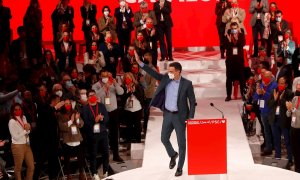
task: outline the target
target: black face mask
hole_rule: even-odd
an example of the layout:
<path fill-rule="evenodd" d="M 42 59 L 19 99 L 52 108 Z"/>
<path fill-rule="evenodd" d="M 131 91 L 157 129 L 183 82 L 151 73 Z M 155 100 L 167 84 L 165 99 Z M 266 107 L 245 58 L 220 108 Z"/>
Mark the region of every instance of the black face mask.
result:
<path fill-rule="evenodd" d="M 275 63 L 277 64 L 277 67 L 282 67 L 284 65 L 282 64 L 284 63 L 280 62 Z"/>
<path fill-rule="evenodd" d="M 144 62 L 144 63 L 148 65 L 149 63 L 149 61 L 145 59 Z"/>
<path fill-rule="evenodd" d="M 300 96 L 300 91 L 295 91 L 295 96 Z"/>

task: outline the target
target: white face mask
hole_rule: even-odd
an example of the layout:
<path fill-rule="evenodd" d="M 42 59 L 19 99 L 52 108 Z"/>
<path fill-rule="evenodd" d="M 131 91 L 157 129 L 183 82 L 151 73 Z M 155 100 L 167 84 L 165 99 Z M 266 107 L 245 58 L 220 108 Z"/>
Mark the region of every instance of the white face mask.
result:
<path fill-rule="evenodd" d="M 102 81 L 105 85 L 107 83 L 109 79 L 107 78 L 102 78 Z"/>
<path fill-rule="evenodd" d="M 126 3 L 124 2 L 126 1 L 121 1 L 120 4 L 121 7 L 124 7 Z"/>
<path fill-rule="evenodd" d="M 171 80 L 173 80 L 175 76 L 174 74 L 169 72 L 168 75 Z"/>
<path fill-rule="evenodd" d="M 60 97 L 62 97 L 63 93 L 60 89 L 59 91 L 56 91 L 55 94 Z"/>
<path fill-rule="evenodd" d="M 79 95 L 81 96 L 81 100 L 86 102 L 87 100 L 87 96 L 88 95 L 84 94 Z"/>
<path fill-rule="evenodd" d="M 104 13 L 103 14 L 107 17 L 109 15 L 109 11 L 104 11 Z"/>

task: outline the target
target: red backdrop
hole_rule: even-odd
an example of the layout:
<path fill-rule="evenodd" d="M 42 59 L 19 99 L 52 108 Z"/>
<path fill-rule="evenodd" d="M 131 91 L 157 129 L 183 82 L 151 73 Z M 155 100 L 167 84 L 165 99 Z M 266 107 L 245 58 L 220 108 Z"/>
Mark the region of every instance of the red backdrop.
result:
<path fill-rule="evenodd" d="M 215 16 L 214 11 L 216 0 L 172 0 L 172 15 L 174 23 L 173 34 L 173 43 L 174 47 L 203 46 L 207 46 L 218 45 L 218 37 L 215 22 L 216 17 Z M 293 24 L 294 37 L 300 37 L 300 22 L 298 19 L 298 14 L 300 1 L 294 1 L 290 2 L 285 0 L 275 0 L 280 8 L 284 13 L 284 18 Z M 16 1 L 8 0 L 4 0 L 4 5 L 11 8 L 12 14 L 11 26 L 13 30 L 13 37 L 16 38 L 16 28 L 21 24 L 30 0 L 22 0 Z M 43 23 L 44 27 L 43 32 L 43 41 L 52 41 L 51 14 L 56 6 L 58 0 L 40 0 L 43 16 Z M 75 40 L 83 40 L 83 34 L 81 30 L 81 26 L 82 20 L 80 14 L 80 7 L 82 4 L 82 0 L 70 0 L 70 4 L 75 8 Z M 249 10 L 250 0 L 239 0 L 240 7 L 244 8 L 247 14 L 247 17 L 245 21 L 245 25 L 248 33 L 247 40 L 248 44 L 252 38 L 251 29 L 249 24 L 249 20 L 251 16 L 248 12 Z M 96 4 L 98 9 L 97 18 L 102 14 L 101 11 L 103 5 L 109 5 L 113 12 L 118 4 L 118 0 L 92 0 L 92 2 Z M 139 8 L 138 0 L 126 0 L 133 9 L 135 13 Z M 153 2 L 148 1 L 151 10 L 153 6 Z"/>

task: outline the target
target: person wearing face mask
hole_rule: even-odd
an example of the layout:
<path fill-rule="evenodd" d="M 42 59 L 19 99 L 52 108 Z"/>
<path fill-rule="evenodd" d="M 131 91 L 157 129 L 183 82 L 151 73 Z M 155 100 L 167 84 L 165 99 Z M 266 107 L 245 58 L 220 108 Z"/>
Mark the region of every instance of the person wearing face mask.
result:
<path fill-rule="evenodd" d="M 123 79 L 123 83 L 124 93 L 121 99 L 122 99 L 122 104 L 121 106 L 124 110 L 124 122 L 126 125 L 126 140 L 129 144 L 133 142 L 140 143 L 141 143 L 141 128 L 142 110 L 143 106 L 144 94 L 143 90 L 141 86 L 135 78 L 133 74 L 130 72 L 124 74 Z"/>
<path fill-rule="evenodd" d="M 225 28 L 226 24 L 222 22 L 222 17 L 227 9 L 229 9 L 231 5 L 227 0 L 222 0 L 218 2 L 217 1 L 215 8 L 215 14 L 217 18 L 216 19 L 216 24 L 218 32 L 220 44 L 221 58 L 221 59 L 225 59 L 225 49 L 224 45 L 225 39 L 224 33 L 225 35 Z"/>
<path fill-rule="evenodd" d="M 157 50 L 157 44 L 158 38 L 157 29 L 153 24 L 153 20 L 151 18 L 147 18 L 145 23 L 146 25 L 146 29 L 145 27 L 142 31 L 144 39 L 147 44 L 148 50 L 152 52 L 152 63 L 156 68 L 157 64 L 158 53 Z"/>
<path fill-rule="evenodd" d="M 295 170 L 295 172 L 300 173 L 300 153 L 299 155 L 300 147 L 299 141 L 300 137 L 300 111 L 299 107 L 300 103 L 300 85 L 299 81 L 295 81 L 297 82 L 294 82 L 293 86 L 295 86 L 295 96 L 292 101 L 287 102 L 286 104 L 287 108 L 286 115 L 291 118 L 291 138 L 292 154 L 294 158 Z"/>
<path fill-rule="evenodd" d="M 98 173 L 97 161 L 96 157 L 98 152 L 100 151 L 102 155 L 103 169 L 103 173 L 106 178 L 108 176 L 109 160 L 109 148 L 108 137 L 107 124 L 109 121 L 109 117 L 106 109 L 104 104 L 98 102 L 95 90 L 89 90 L 87 93 L 88 103 L 85 107 L 84 105 L 81 116 L 84 122 L 84 130 L 86 137 L 87 142 L 89 146 L 88 152 L 90 159 L 90 167 L 92 175 L 94 180 L 100 180 Z"/>
<path fill-rule="evenodd" d="M 145 39 L 142 31 L 138 31 L 136 37 L 135 41 L 134 42 L 135 49 L 138 54 L 141 60 L 142 58 L 143 60 L 143 57 L 145 53 L 150 51 L 149 43 L 147 43 L 147 41 Z"/>
<path fill-rule="evenodd" d="M 63 92 L 63 88 L 61 84 L 54 84 L 52 90 L 53 94 L 54 94 L 60 97 L 61 98 L 62 97 L 64 93 Z"/>
<path fill-rule="evenodd" d="M 243 96 L 243 90 L 245 86 L 244 73 L 244 52 L 243 48 L 245 45 L 245 36 L 241 31 L 237 23 L 233 22 L 235 23 L 231 23 L 231 29 L 226 36 L 227 37 L 225 42 L 226 52 L 226 86 L 227 96 L 225 100 L 226 101 L 230 101 L 231 99 L 232 89 L 232 85 L 234 81 L 238 80 L 240 84 L 240 90 L 242 98 Z"/>
<path fill-rule="evenodd" d="M 90 64 L 94 66 L 96 70 L 96 73 L 100 73 L 101 69 L 106 65 L 104 56 L 102 52 L 98 50 L 97 42 L 93 40 L 89 50 L 84 54 L 84 65 L 89 64 Z"/>
<path fill-rule="evenodd" d="M 267 55 L 269 57 L 271 57 L 271 54 L 273 46 L 274 39 L 274 35 L 272 27 L 276 24 L 276 17 L 275 13 L 278 9 L 276 2 L 271 2 L 269 8 L 269 12 L 267 13 L 265 13 L 264 22 L 265 20 L 265 28 L 263 37 L 266 41 Z"/>
<path fill-rule="evenodd" d="M 59 32 L 59 24 L 63 22 L 68 22 L 69 24 L 69 32 L 73 33 L 75 27 L 73 19 L 74 19 L 74 9 L 73 7 L 69 5 L 70 0 L 59 0 L 59 1 L 55 9 L 51 15 L 52 25 L 53 37 L 56 37 L 57 32 Z"/>
<path fill-rule="evenodd" d="M 99 30 L 103 35 L 104 36 L 106 32 L 107 31 L 111 32 L 112 36 L 114 42 L 116 42 L 117 38 L 116 29 L 116 25 L 114 17 L 111 15 L 110 14 L 111 11 L 109 6 L 105 5 L 102 9 L 102 13 L 103 15 L 99 18 L 98 23 Z"/>
<path fill-rule="evenodd" d="M 77 55 L 76 46 L 75 42 L 74 42 L 70 39 L 69 32 L 68 33 L 67 31 L 63 33 L 63 41 L 60 43 L 58 51 L 56 55 L 56 57 L 58 61 L 58 65 L 60 72 L 63 72 L 70 68 L 76 67 L 76 63 L 75 60 Z"/>
<path fill-rule="evenodd" d="M 280 43 L 284 41 L 284 36 L 285 32 L 289 29 L 289 25 L 287 21 L 283 19 L 283 12 L 280 10 L 276 10 L 275 15 L 275 21 L 277 22 L 271 23 L 271 30 L 273 34 L 273 37 L 272 35 L 274 46 L 273 44 L 274 51 L 274 55 L 275 61 L 277 60 L 278 56 L 278 49 L 280 45 Z"/>
<path fill-rule="evenodd" d="M 30 180 L 33 179 L 34 167 L 34 161 L 32 151 L 30 145 L 30 141 L 29 136 L 31 128 L 30 124 L 26 122 L 26 118 L 23 113 L 21 105 L 17 103 L 16 103 L 12 105 L 11 110 L 11 120 L 10 120 L 8 125 L 11 136 L 12 143 L 11 148 L 14 160 L 14 170 L 15 178 L 16 180 L 20 180 L 23 178 L 21 177 L 22 165 L 23 161 L 25 161 L 27 167 L 26 174 L 26 180 Z"/>
<path fill-rule="evenodd" d="M 87 38 L 89 38 L 86 41 L 86 51 L 90 50 L 91 48 L 91 44 L 94 42 L 96 42 L 97 46 L 99 47 L 100 44 L 104 42 L 104 35 L 101 33 L 100 32 L 97 24 L 91 24 L 90 26 L 89 33 Z"/>
<path fill-rule="evenodd" d="M 78 101 L 79 99 L 79 93 L 78 89 L 72 82 L 71 76 L 68 74 L 64 74 L 62 77 L 62 82 L 59 84 L 62 86 L 59 86 L 59 93 L 60 93 L 60 90 L 62 90 L 62 94 L 61 98 L 64 99 L 68 98 L 69 99 L 73 99 L 71 100 Z M 61 94 L 59 94 L 57 94 L 59 95 Z"/>
<path fill-rule="evenodd" d="M 113 43 L 112 35 L 111 33 L 107 31 L 105 35 L 105 42 L 101 44 L 100 45 L 99 50 L 102 51 L 103 54 L 105 59 L 106 66 L 105 68 L 114 75 L 112 76 L 115 77 L 116 77 L 116 68 L 118 63 L 120 63 L 119 60 L 121 60 L 122 54 L 122 53 L 124 54 L 121 47 L 117 44 L 114 41 Z"/>
<path fill-rule="evenodd" d="M 120 6 L 115 9 L 114 16 L 116 19 L 116 31 L 120 47 L 121 52 L 122 54 L 120 55 L 124 56 L 125 52 L 127 51 L 131 41 L 131 32 L 134 30 L 132 22 L 133 13 L 131 7 L 129 7 L 128 3 L 125 2 L 125 0 L 119 0 L 119 2 Z"/>
<path fill-rule="evenodd" d="M 84 151 L 82 143 L 83 139 L 80 130 L 83 127 L 84 123 L 80 116 L 80 113 L 72 107 L 71 101 L 68 99 L 66 99 L 64 105 L 60 110 L 60 113 L 58 113 L 58 119 L 59 131 L 63 141 L 63 144 L 62 144 L 64 160 L 65 172 L 67 176 L 67 180 L 71 180 L 73 178 L 70 174 L 70 158 L 71 154 L 76 156 L 78 160 L 79 176 L 79 180 L 84 180 L 85 178 L 83 173 L 84 169 Z"/>
<path fill-rule="evenodd" d="M 160 42 L 161 58 L 162 61 L 166 59 L 167 55 L 168 56 L 168 60 L 171 61 L 173 60 L 172 49 L 172 31 L 173 23 L 171 15 L 172 11 L 171 2 L 166 0 L 158 0 L 158 1 L 154 3 L 154 5 L 153 9 L 155 12 L 155 16 L 157 19 L 157 31 L 159 42 Z M 165 41 L 165 36 L 166 38 L 166 44 Z M 156 63 L 152 64 L 155 65 L 155 64 Z M 167 48 L 166 46 L 167 43 Z"/>
<path fill-rule="evenodd" d="M 134 20 L 133 24 L 136 29 L 136 33 L 143 29 L 147 28 L 146 21 L 147 18 L 151 18 L 153 21 L 153 26 L 156 26 L 157 24 L 156 16 L 154 11 L 148 9 L 148 3 L 145 1 L 141 1 L 140 4 L 140 9 L 139 11 L 134 13 Z"/>
<path fill-rule="evenodd" d="M 238 1 L 236 0 L 232 0 L 231 7 L 232 8 L 227 9 L 222 17 L 222 22 L 225 23 L 226 23 L 225 31 L 225 35 L 224 33 L 225 37 L 228 31 L 231 27 L 231 24 L 234 22 L 238 24 L 239 28 L 240 28 L 242 33 L 246 35 L 247 33 L 244 25 L 244 21 L 246 17 L 246 15 L 245 10 L 239 7 L 238 5 Z"/>
<path fill-rule="evenodd" d="M 258 34 L 260 34 L 262 46 L 264 46 L 264 41 L 263 37 L 265 25 L 265 20 L 264 22 L 265 15 L 269 10 L 268 0 L 252 0 L 251 2 L 249 11 L 252 15 L 251 21 L 250 22 L 251 27 L 252 25 L 252 29 L 254 48 L 254 55 L 253 53 L 252 57 L 257 57 L 258 55 Z"/>
<path fill-rule="evenodd" d="M 126 54 L 123 59 L 122 64 L 124 73 L 125 72 L 131 72 L 131 68 L 132 64 L 136 61 L 135 59 L 134 50 L 135 52 L 135 47 L 132 45 L 130 45 Z"/>
<path fill-rule="evenodd" d="M 83 20 L 82 25 L 82 30 L 84 33 L 84 35 L 86 43 L 88 42 L 90 29 L 92 24 L 96 24 L 97 23 L 96 18 L 97 10 L 97 6 L 94 4 L 92 4 L 91 0 L 83 0 L 83 4 L 80 8 L 81 16 Z"/>
<path fill-rule="evenodd" d="M 262 83 L 257 87 L 256 92 L 254 95 L 254 101 L 257 101 L 259 104 L 261 115 L 261 119 L 263 124 L 264 132 L 264 140 L 265 146 L 263 151 L 261 154 L 261 156 L 271 155 L 272 153 L 272 136 L 270 124 L 269 125 L 270 118 L 269 113 L 270 115 L 271 110 L 267 103 L 271 96 L 273 92 L 277 87 L 277 83 L 275 79 L 270 71 L 266 71 L 263 76 L 262 79 Z"/>
<path fill-rule="evenodd" d="M 117 101 L 117 96 L 120 96 L 124 94 L 124 89 L 118 84 L 116 80 L 112 78 L 110 74 L 107 70 L 103 69 L 100 73 L 100 77 L 98 82 L 93 85 L 92 88 L 96 92 L 97 98 L 101 100 L 101 101 L 105 106 L 108 112 L 109 120 L 108 126 L 109 130 L 109 138 L 110 146 L 113 152 L 113 160 L 118 162 L 122 162 L 124 160 L 120 157 L 119 152 L 119 116 L 120 110 L 119 112 Z"/>
<path fill-rule="evenodd" d="M 282 58 L 286 61 L 288 65 L 291 65 L 292 63 L 292 58 L 296 47 L 295 43 L 292 39 L 291 31 L 289 30 L 287 30 L 284 34 L 284 39 L 283 41 L 279 43 L 278 50 L 277 49 L 278 58 Z"/>
<path fill-rule="evenodd" d="M 294 94 L 291 90 L 287 88 L 287 82 L 285 77 L 281 77 L 278 81 L 278 85 L 277 89 L 274 89 L 270 96 L 270 98 L 268 101 L 268 107 L 270 107 L 271 111 L 270 110 L 269 124 L 270 122 L 272 132 L 274 145 L 275 149 L 275 158 L 281 158 L 281 136 L 283 135 L 284 137 L 285 145 L 289 162 L 289 167 L 294 164 L 293 163 L 292 151 L 291 147 L 290 138 L 291 118 L 286 115 L 287 110 L 286 103 L 292 101 Z"/>
<path fill-rule="evenodd" d="M 186 126 L 185 121 L 188 119 L 193 119 L 195 114 L 196 100 L 193 87 L 192 82 L 188 80 L 181 76 L 182 68 L 181 63 L 175 62 L 169 64 L 168 73 L 164 74 L 160 74 L 152 69 L 147 65 L 140 61 L 137 53 L 135 52 L 137 62 L 144 71 L 160 82 L 160 83 L 155 92 L 150 105 L 158 108 L 163 111 L 163 122 L 161 135 L 161 140 L 165 147 L 169 157 L 171 158 L 169 165 L 169 168 L 172 169 L 176 166 L 176 160 L 179 155 L 178 167 L 176 171 L 175 176 L 181 176 L 183 172 L 182 171 L 185 159 L 186 149 Z M 179 154 L 175 151 L 171 144 L 170 139 L 171 134 L 175 128 L 179 149 Z"/>

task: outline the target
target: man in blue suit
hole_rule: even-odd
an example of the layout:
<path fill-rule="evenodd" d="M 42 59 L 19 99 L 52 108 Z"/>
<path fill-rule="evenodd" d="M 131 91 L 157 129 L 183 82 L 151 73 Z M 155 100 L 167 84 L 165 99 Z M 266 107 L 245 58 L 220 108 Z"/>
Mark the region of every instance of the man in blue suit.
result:
<path fill-rule="evenodd" d="M 155 71 L 142 62 L 141 62 L 137 53 L 135 52 L 136 60 L 143 70 L 150 75 L 160 82 L 159 86 L 157 88 L 153 98 L 150 104 L 152 106 L 159 108 L 163 111 L 163 121 L 161 135 L 161 140 L 165 147 L 168 154 L 171 159 L 169 164 L 169 168 L 172 169 L 175 167 L 178 154 L 174 149 L 170 141 L 170 136 L 174 129 L 176 133 L 179 150 L 179 158 L 177 170 L 175 176 L 182 176 L 182 170 L 185 159 L 186 149 L 186 126 L 185 121 L 188 119 L 192 119 L 194 118 L 196 102 L 194 91 L 192 84 L 192 82 L 186 79 L 181 76 L 182 67 L 180 63 L 176 62 L 169 64 L 168 73 L 164 74 L 160 74 Z"/>

